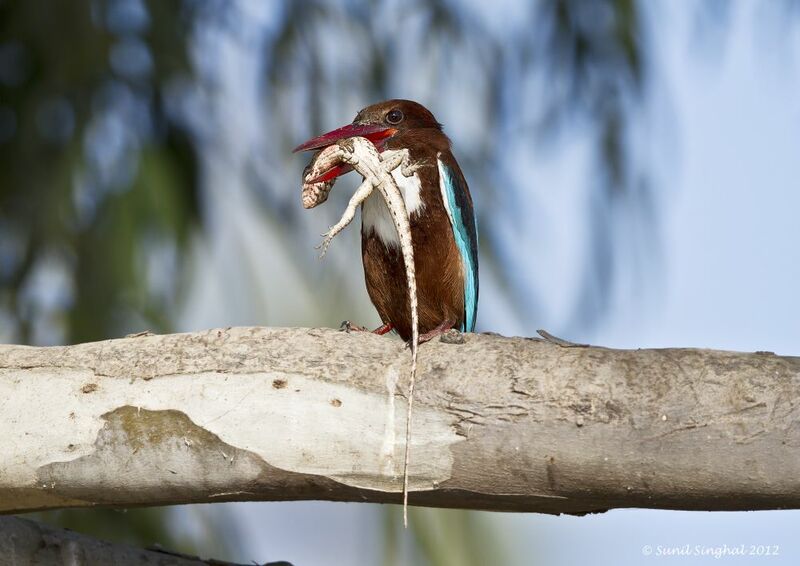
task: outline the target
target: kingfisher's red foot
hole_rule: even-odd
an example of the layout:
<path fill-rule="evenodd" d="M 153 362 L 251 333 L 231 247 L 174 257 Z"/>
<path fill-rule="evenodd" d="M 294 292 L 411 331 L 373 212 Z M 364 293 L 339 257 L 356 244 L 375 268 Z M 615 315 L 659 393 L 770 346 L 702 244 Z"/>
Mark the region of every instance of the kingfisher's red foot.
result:
<path fill-rule="evenodd" d="M 380 335 L 384 335 L 394 329 L 394 325 L 391 323 L 385 323 L 371 332 L 375 333 L 374 334 Z"/>
<path fill-rule="evenodd" d="M 427 342 L 438 336 L 444 334 L 453 328 L 455 321 L 446 320 L 433 329 L 419 336 L 419 344 Z"/>
<path fill-rule="evenodd" d="M 340 327 L 340 331 L 351 332 L 366 332 L 369 330 L 365 327 L 353 324 L 348 320 L 346 320 L 341 323 Z M 371 332 L 378 335 L 384 335 L 394 329 L 394 325 L 391 323 L 384 323 L 379 327 Z"/>

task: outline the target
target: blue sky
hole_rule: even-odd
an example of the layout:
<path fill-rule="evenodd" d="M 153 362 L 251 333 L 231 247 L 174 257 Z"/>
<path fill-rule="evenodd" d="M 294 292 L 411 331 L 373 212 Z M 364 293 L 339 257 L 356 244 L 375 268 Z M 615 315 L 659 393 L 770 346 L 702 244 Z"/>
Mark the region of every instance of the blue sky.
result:
<path fill-rule="evenodd" d="M 744 350 L 773 350 L 780 353 L 800 355 L 800 302 L 797 293 L 800 276 L 800 136 L 800 74 L 797 67 L 798 41 L 781 46 L 764 39 L 770 28 L 753 15 L 754 2 L 745 2 L 735 15 L 728 46 L 717 65 L 694 56 L 691 41 L 670 41 L 662 50 L 679 128 L 679 160 L 672 176 L 669 171 L 661 183 L 677 185 L 664 204 L 665 293 L 660 311 L 649 317 L 639 338 L 653 345 L 678 344 Z"/>

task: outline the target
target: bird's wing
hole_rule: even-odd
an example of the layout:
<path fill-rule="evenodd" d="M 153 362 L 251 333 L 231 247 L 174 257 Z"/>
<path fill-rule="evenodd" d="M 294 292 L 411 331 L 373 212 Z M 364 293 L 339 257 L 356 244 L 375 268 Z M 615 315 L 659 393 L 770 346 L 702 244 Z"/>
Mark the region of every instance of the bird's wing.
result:
<path fill-rule="evenodd" d="M 439 154 L 437 161 L 439 176 L 439 182 L 443 200 L 452 226 L 456 243 L 461 256 L 464 269 L 465 316 L 462 331 L 472 332 L 475 326 L 477 310 L 478 292 L 478 244 L 477 227 L 471 198 L 467 184 L 461 171 L 451 154 Z"/>

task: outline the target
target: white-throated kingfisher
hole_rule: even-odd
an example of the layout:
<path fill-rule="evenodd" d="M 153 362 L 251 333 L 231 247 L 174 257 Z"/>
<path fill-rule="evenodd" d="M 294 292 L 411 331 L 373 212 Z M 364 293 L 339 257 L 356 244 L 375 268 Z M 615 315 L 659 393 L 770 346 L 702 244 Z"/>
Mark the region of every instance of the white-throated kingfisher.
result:
<path fill-rule="evenodd" d="M 411 227 L 418 294 L 420 340 L 425 341 L 452 328 L 472 333 L 476 322 L 478 291 L 477 229 L 471 196 L 465 179 L 451 151 L 451 143 L 430 111 L 414 101 L 395 99 L 374 104 L 358 112 L 352 123 L 315 138 L 297 147 L 294 151 L 322 149 L 344 138 L 359 136 L 369 139 L 379 151 L 407 149 L 413 174 L 407 178 L 398 167 L 391 173 L 403 195 Z M 373 194 L 362 204 L 362 257 L 368 294 L 384 325 L 375 332 L 384 333 L 394 329 L 406 341 L 412 336 L 404 264 L 395 227 L 385 203 L 379 194 Z M 330 180 L 351 170 L 348 166 L 337 166 L 322 175 L 318 180 Z"/>

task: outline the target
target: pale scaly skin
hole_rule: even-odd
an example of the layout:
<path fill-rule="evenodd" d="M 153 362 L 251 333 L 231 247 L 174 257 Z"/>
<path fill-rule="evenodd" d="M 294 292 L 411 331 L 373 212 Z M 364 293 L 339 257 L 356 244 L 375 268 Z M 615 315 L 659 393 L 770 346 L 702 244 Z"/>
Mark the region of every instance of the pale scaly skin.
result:
<path fill-rule="evenodd" d="M 330 191 L 334 184 L 335 180 L 313 183 L 307 181 L 317 178 L 337 164 L 338 152 L 329 150 L 335 146 L 330 146 L 315 156 L 305 169 L 303 173 L 302 204 L 307 209 L 313 208 L 327 200 Z"/>
<path fill-rule="evenodd" d="M 306 181 L 315 178 L 341 162 L 351 165 L 364 179 L 350 200 L 340 220 L 323 235 L 322 250 L 320 257 L 324 256 L 333 238 L 337 235 L 353 220 L 356 210 L 377 188 L 383 197 L 392 217 L 399 239 L 406 270 L 407 284 L 411 314 L 411 368 L 408 401 L 405 452 L 403 474 L 403 497 L 404 525 L 407 525 L 408 471 L 410 448 L 411 419 L 419 337 L 417 290 L 411 232 L 408 214 L 403 196 L 390 172 L 399 167 L 405 176 L 412 176 L 417 167 L 410 165 L 408 150 L 387 151 L 381 156 L 370 141 L 359 136 L 342 140 L 322 150 L 304 172 L 303 203 L 306 208 L 311 208 L 325 201 L 334 182 L 310 183 Z"/>

